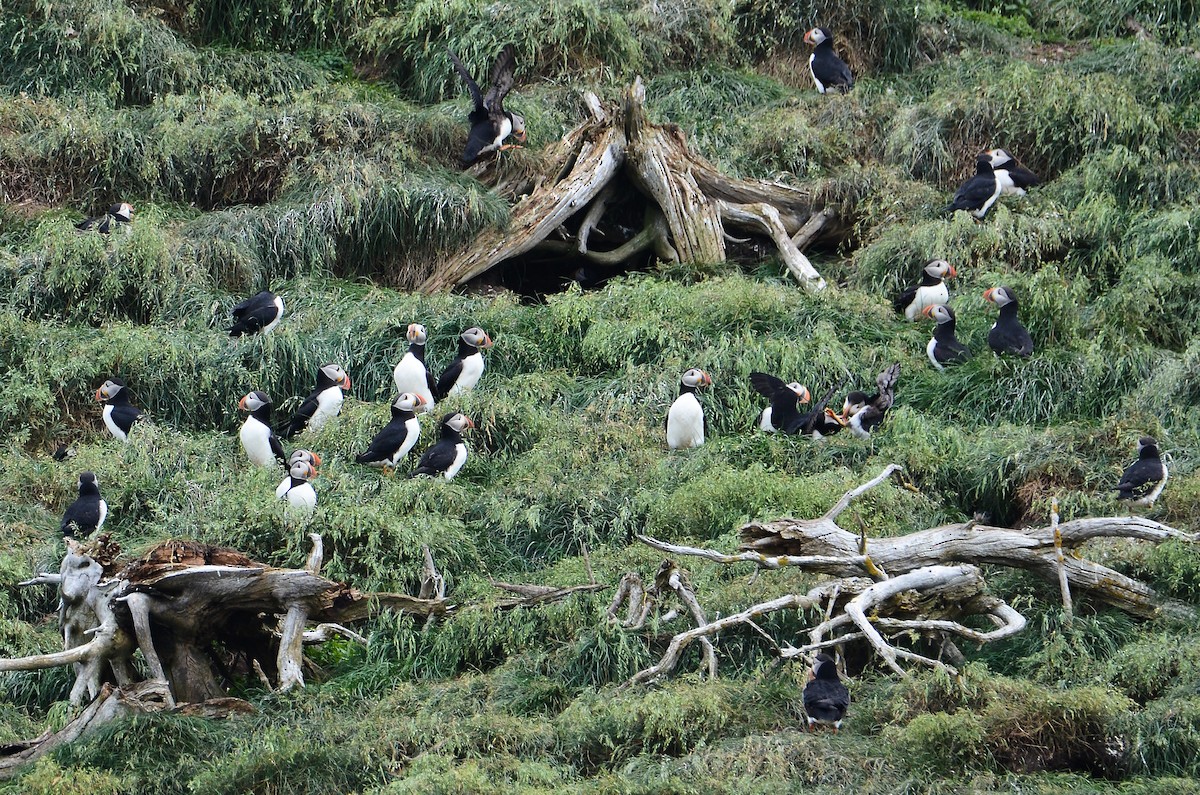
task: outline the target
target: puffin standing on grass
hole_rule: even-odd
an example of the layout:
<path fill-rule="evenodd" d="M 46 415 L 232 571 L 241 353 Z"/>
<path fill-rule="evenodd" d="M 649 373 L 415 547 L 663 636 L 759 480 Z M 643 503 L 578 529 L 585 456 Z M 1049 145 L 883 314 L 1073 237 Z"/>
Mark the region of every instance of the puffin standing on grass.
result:
<path fill-rule="evenodd" d="M 1150 436 L 1140 437 L 1137 446 L 1138 458 L 1125 471 L 1117 487 L 1118 499 L 1124 501 L 1130 501 L 1131 505 L 1151 507 L 1160 495 L 1168 479 L 1168 469 L 1161 459 L 1156 439 Z"/>
<path fill-rule="evenodd" d="M 801 415 L 797 406 L 809 402 L 811 398 L 809 390 L 804 386 L 796 382 L 786 384 L 776 376 L 760 372 L 751 372 L 749 377 L 751 384 L 755 391 L 771 400 L 771 404 L 760 413 L 759 420 L 760 429 L 769 433 L 779 431 L 786 434 L 796 433 Z"/>
<path fill-rule="evenodd" d="M 106 214 L 98 216 L 86 218 L 75 225 L 76 229 L 80 231 L 94 231 L 104 234 L 110 234 L 112 223 L 131 223 L 134 209 L 131 204 L 122 202 L 110 206 Z"/>
<path fill-rule="evenodd" d="M 466 429 L 475 427 L 473 422 L 462 413 L 456 413 L 442 419 L 440 440 L 426 450 L 421 457 L 417 467 L 409 474 L 409 478 L 421 475 L 436 476 L 440 475 L 448 481 L 453 479 L 466 462 L 468 454 L 467 448 L 462 438 L 462 434 Z"/>
<path fill-rule="evenodd" d="M 272 402 L 266 392 L 255 390 L 242 397 L 238 404 L 239 409 L 250 413 L 239 430 L 239 438 L 248 458 L 254 466 L 269 467 L 276 464 L 287 466 L 287 457 L 281 443 L 271 427 Z"/>
<path fill-rule="evenodd" d="M 1001 286 L 990 288 L 984 292 L 984 298 L 998 306 L 1000 310 L 999 318 L 989 331 L 987 340 L 990 347 L 997 356 L 1007 353 L 1027 358 L 1034 352 L 1034 344 L 1028 331 L 1018 319 L 1018 302 L 1012 288 Z"/>
<path fill-rule="evenodd" d="M 229 336 L 238 337 L 259 332 L 267 334 L 277 326 L 284 314 L 284 304 L 282 298 L 269 291 L 263 291 L 232 307 L 234 323 L 229 332 Z"/>
<path fill-rule="evenodd" d="M 391 419 L 374 437 L 365 452 L 356 456 L 356 462 L 374 467 L 395 468 L 398 462 L 408 454 L 419 438 L 420 428 L 415 412 L 423 408 L 425 401 L 421 396 L 408 392 L 399 395 L 391 407 Z"/>
<path fill-rule="evenodd" d="M 1038 176 L 1022 166 L 1005 149 L 993 149 L 984 153 L 988 158 L 997 179 L 1000 183 L 1002 195 L 1025 195 L 1027 189 L 1040 183 Z"/>
<path fill-rule="evenodd" d="M 684 372 L 680 380 L 679 395 L 669 409 L 666 424 L 666 432 L 668 447 L 673 450 L 691 448 L 702 445 L 705 440 L 706 423 L 702 407 L 697 398 L 696 393 L 699 388 L 712 385 L 712 379 L 707 373 L 697 368 L 691 368 Z"/>
<path fill-rule="evenodd" d="M 956 210 L 964 210 L 969 212 L 977 219 L 983 219 L 989 210 L 999 197 L 1004 186 L 994 173 L 989 154 L 985 153 L 976 157 L 976 173 L 960 186 L 949 204 L 942 209 L 942 213 L 950 213 Z"/>
<path fill-rule="evenodd" d="M 334 363 L 328 363 L 321 366 L 318 371 L 316 386 L 290 419 L 282 434 L 284 438 L 290 439 L 306 428 L 316 431 L 321 429 L 329 419 L 338 415 L 344 398 L 342 393 L 351 389 L 351 379 L 341 365 Z"/>
<path fill-rule="evenodd" d="M 458 350 L 455 358 L 439 378 L 436 385 L 436 397 L 440 400 L 449 396 L 469 391 L 477 384 L 484 371 L 485 366 L 482 350 L 489 348 L 494 344 L 483 328 L 473 327 L 460 334 Z"/>
<path fill-rule="evenodd" d="M 944 370 L 946 365 L 966 362 L 972 355 L 971 350 L 957 339 L 955 334 L 956 318 L 952 309 L 948 305 L 936 304 L 924 309 L 922 315 L 935 321 L 934 333 L 926 347 L 927 354 L 934 367 L 939 371 Z"/>
<path fill-rule="evenodd" d="M 276 490 L 276 498 L 280 500 L 286 499 L 290 509 L 307 514 L 311 514 L 317 505 L 317 495 L 310 481 L 318 474 L 315 466 L 303 460 L 297 460 L 290 464 L 288 476 L 283 479 Z"/>
<path fill-rule="evenodd" d="M 894 390 L 900 374 L 900 367 L 897 361 L 877 375 L 877 393 L 869 396 L 865 392 L 857 391 L 851 392 L 845 399 L 842 413 L 838 419 L 849 428 L 856 437 L 863 439 L 869 439 L 873 430 L 881 424 L 894 401 Z"/>
<path fill-rule="evenodd" d="M 437 386 L 424 362 L 427 334 L 425 326 L 418 323 L 412 323 L 407 328 L 406 337 L 410 344 L 407 352 L 394 368 L 393 377 L 399 393 L 410 393 L 422 398 L 422 409 L 427 412 L 432 411 L 435 403 L 434 394 Z"/>
<path fill-rule="evenodd" d="M 917 321 L 927 307 L 937 304 L 947 304 L 949 300 L 948 288 L 944 280 L 948 277 L 955 277 L 957 273 L 954 267 L 944 260 L 931 260 L 924 268 L 920 284 L 906 289 L 894 300 L 894 307 L 897 312 L 903 314 L 908 321 Z"/>
<path fill-rule="evenodd" d="M 78 497 L 66 510 L 61 521 L 60 529 L 63 536 L 85 538 L 102 527 L 108 512 L 108 506 L 101 496 L 96 475 L 91 472 L 82 472 L 78 478 Z"/>
<path fill-rule="evenodd" d="M 838 676 L 835 661 L 826 654 L 819 654 L 814 664 L 811 676 L 803 691 L 803 704 L 807 717 L 807 731 L 813 731 L 816 725 L 832 726 L 834 733 L 838 732 L 848 710 L 850 701 L 848 689 Z"/>
<path fill-rule="evenodd" d="M 456 70 L 466 84 L 475 106 L 468 117 L 471 124 L 468 140 L 461 159 L 464 167 L 469 166 L 486 153 L 502 151 L 520 146 L 503 143 L 510 134 L 520 143 L 525 143 L 526 133 L 524 120 L 520 115 L 504 110 L 503 101 L 514 85 L 515 54 L 512 44 L 505 46 L 497 57 L 492 68 L 490 86 L 485 96 L 460 59 L 451 50 L 447 52 Z"/>
<path fill-rule="evenodd" d="M 854 88 L 854 78 L 848 66 L 834 51 L 832 34 L 827 28 L 818 27 L 807 31 L 804 37 L 805 42 L 814 45 L 814 50 L 809 59 L 810 72 L 819 93 L 825 94 L 835 89 L 844 94 Z"/>
<path fill-rule="evenodd" d="M 111 377 L 95 392 L 95 399 L 104 403 L 102 415 L 104 423 L 113 436 L 123 442 L 128 442 L 128 436 L 134 424 L 144 413 L 131 403 L 129 391 L 124 380 L 118 377 Z"/>

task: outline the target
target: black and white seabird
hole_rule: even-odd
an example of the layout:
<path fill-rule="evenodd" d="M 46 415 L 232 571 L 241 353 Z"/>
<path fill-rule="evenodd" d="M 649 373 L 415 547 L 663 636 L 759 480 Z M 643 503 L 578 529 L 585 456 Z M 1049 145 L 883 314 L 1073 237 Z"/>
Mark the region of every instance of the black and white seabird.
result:
<path fill-rule="evenodd" d="M 290 464 L 288 476 L 283 479 L 276 490 L 276 498 L 280 500 L 286 499 L 290 510 L 294 510 L 298 513 L 311 514 L 317 505 L 317 495 L 310 481 L 317 473 L 315 466 L 303 460 L 298 460 Z"/>
<path fill-rule="evenodd" d="M 988 158 L 997 179 L 1001 184 L 1001 192 L 1005 195 L 1025 195 L 1027 189 L 1039 184 L 1040 180 L 1035 174 L 1022 166 L 1005 149 L 993 149 L 984 153 Z"/>
<path fill-rule="evenodd" d="M 503 143 L 510 134 L 522 143 L 526 140 L 525 122 L 521 116 L 504 109 L 503 102 L 514 84 L 515 55 L 513 45 L 506 45 L 498 55 L 492 68 L 490 85 L 486 96 L 482 91 L 460 59 L 451 51 L 447 51 L 455 68 L 466 84 L 475 106 L 468 117 L 471 125 L 468 140 L 461 159 L 464 167 L 474 163 L 482 154 L 516 147 Z"/>
<path fill-rule="evenodd" d="M 441 423 L 440 439 L 423 453 L 416 468 L 409 474 L 409 478 L 421 475 L 436 476 L 441 475 L 447 480 L 453 479 L 467 461 L 468 450 L 462 438 L 462 434 L 466 429 L 474 427 L 474 423 L 462 413 L 455 413 L 443 419 Z"/>
<path fill-rule="evenodd" d="M 321 463 L 321 459 L 319 455 L 307 449 L 295 449 L 288 458 L 286 466 L 290 470 L 291 465 L 301 460 L 316 469 Z"/>
<path fill-rule="evenodd" d="M 1156 439 L 1150 436 L 1140 438 L 1137 445 L 1138 459 L 1127 467 L 1117 487 L 1118 500 L 1130 500 L 1132 505 L 1152 507 L 1160 495 L 1168 479 L 1168 470 L 1161 458 Z"/>
<path fill-rule="evenodd" d="M 424 398 L 410 392 L 400 394 L 391 407 L 391 419 L 374 437 L 365 452 L 356 456 L 355 462 L 375 467 L 395 468 L 400 460 L 408 454 L 419 438 L 420 428 L 415 412 L 423 408 Z"/>
<path fill-rule="evenodd" d="M 956 269 L 945 260 L 932 260 L 924 267 L 920 284 L 906 289 L 894 300 L 895 311 L 903 314 L 908 321 L 917 321 L 927 307 L 938 304 L 947 304 L 950 300 L 945 278 L 957 276 Z"/>
<path fill-rule="evenodd" d="M 999 197 L 1004 186 L 995 176 L 989 157 L 986 153 L 976 157 L 976 173 L 960 186 L 949 205 L 942 208 L 942 212 L 949 213 L 958 210 L 968 211 L 977 219 L 982 219 Z"/>
<path fill-rule="evenodd" d="M 933 319 L 935 323 L 933 334 L 926 349 L 930 361 L 937 370 L 944 370 L 946 365 L 966 362 L 972 355 L 971 350 L 957 339 L 955 334 L 956 318 L 952 309 L 948 305 L 936 304 L 923 309 L 924 316 Z"/>
<path fill-rule="evenodd" d="M 407 352 L 394 368 L 393 376 L 399 393 L 411 393 L 423 398 L 422 411 L 431 412 L 435 404 L 434 391 L 438 387 L 424 363 L 427 334 L 425 326 L 418 323 L 413 323 L 408 326 L 406 337 L 410 344 Z"/>
<path fill-rule="evenodd" d="M 666 426 L 667 445 L 671 450 L 691 448 L 702 445 L 705 440 L 706 423 L 703 409 L 696 396 L 697 389 L 712 384 L 712 379 L 708 374 L 697 368 L 690 368 L 681 375 L 679 394 L 668 411 Z"/>
<path fill-rule="evenodd" d="M 845 399 L 842 413 L 838 418 L 849 428 L 856 437 L 863 439 L 869 439 L 873 430 L 883 422 L 887 412 L 893 406 L 895 386 L 901 373 L 898 361 L 885 369 L 877 375 L 877 393 L 870 395 L 860 391 L 851 392 Z"/>
<path fill-rule="evenodd" d="M 78 482 L 79 497 L 67 508 L 62 518 L 60 529 L 63 536 L 71 536 L 84 539 L 101 528 L 106 518 L 108 511 L 107 503 L 101 497 L 97 478 L 93 472 L 84 472 L 79 475 Z"/>
<path fill-rule="evenodd" d="M 838 732 L 848 710 L 850 701 L 848 689 L 838 676 L 835 661 L 826 654 L 819 654 L 815 661 L 811 678 L 806 685 L 803 692 L 803 704 L 807 717 L 807 729 L 812 732 L 816 725 L 832 726 L 834 733 Z"/>
<path fill-rule="evenodd" d="M 807 31 L 804 37 L 805 42 L 814 45 L 815 48 L 809 59 L 810 72 L 818 92 L 824 94 L 834 90 L 845 93 L 854 88 L 854 78 L 848 66 L 834 51 L 832 34 L 827 28 L 818 27 Z"/>
<path fill-rule="evenodd" d="M 262 291 L 234 306 L 232 312 L 234 323 L 228 332 L 231 337 L 254 334 L 260 331 L 264 334 L 268 333 L 278 325 L 284 313 L 284 304 L 282 298 L 269 291 Z"/>
<path fill-rule="evenodd" d="M 478 382 L 484 371 L 485 366 L 482 350 L 489 348 L 494 344 L 483 328 L 473 327 L 461 333 L 456 357 L 440 376 L 436 385 L 436 399 L 441 400 L 448 396 L 470 391 Z"/>
<path fill-rule="evenodd" d="M 1018 319 L 1018 302 L 1012 289 L 1002 286 L 987 289 L 984 294 L 985 299 L 996 304 L 1000 310 L 999 318 L 989 331 L 987 340 L 990 348 L 998 355 L 1007 353 L 1025 357 L 1031 356 L 1034 351 L 1034 344 L 1028 331 Z"/>
<path fill-rule="evenodd" d="M 132 221 L 133 208 L 131 204 L 122 202 L 110 206 L 105 214 L 98 216 L 86 218 L 75 225 L 77 230 L 84 231 L 94 231 L 104 234 L 110 234 L 112 223 L 128 223 Z"/>
<path fill-rule="evenodd" d="M 811 398 L 809 390 L 798 382 L 786 383 L 776 376 L 760 372 L 751 372 L 749 377 L 751 384 L 755 391 L 771 400 L 771 404 L 760 413 L 759 420 L 759 428 L 770 433 L 778 431 L 787 434 L 796 433 L 801 415 L 798 409 L 798 404 L 808 403 Z"/>
<path fill-rule="evenodd" d="M 249 413 L 239 432 L 240 441 L 251 463 L 260 467 L 269 467 L 279 465 L 287 466 L 287 457 L 280 441 L 272 429 L 271 424 L 272 402 L 266 392 L 255 390 L 240 398 L 238 408 Z"/>
<path fill-rule="evenodd" d="M 328 420 L 338 415 L 344 398 L 342 393 L 351 389 L 351 379 L 340 364 L 326 363 L 318 369 L 316 386 L 290 419 L 282 434 L 283 438 L 290 439 L 306 428 L 316 431 L 321 429 Z"/>
<path fill-rule="evenodd" d="M 95 394 L 95 399 L 104 403 L 102 416 L 105 425 L 113 436 L 123 442 L 127 442 L 129 434 L 135 422 L 144 414 L 131 403 L 129 391 L 123 378 L 113 377 L 105 381 Z"/>

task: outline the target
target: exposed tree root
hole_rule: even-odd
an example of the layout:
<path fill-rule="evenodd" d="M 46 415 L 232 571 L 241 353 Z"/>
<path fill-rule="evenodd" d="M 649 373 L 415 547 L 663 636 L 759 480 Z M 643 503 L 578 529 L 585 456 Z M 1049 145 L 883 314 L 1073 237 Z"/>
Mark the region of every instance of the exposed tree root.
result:
<path fill-rule="evenodd" d="M 596 264 L 617 265 L 652 249 L 661 260 L 705 264 L 726 260 L 725 239 L 736 239 L 729 229 L 770 238 L 784 263 L 805 289 L 823 290 L 825 281 L 801 252 L 837 216 L 833 211 L 814 208 L 812 193 L 776 183 L 727 177 L 711 163 L 691 151 L 682 132 L 673 125 L 651 125 L 645 111 L 645 88 L 639 78 L 628 90 L 620 108 L 605 109 L 593 93 L 584 94 L 590 116 L 543 153 L 540 174 L 503 181 L 501 171 L 491 161 L 471 169 L 482 181 L 495 180 L 494 190 L 515 200 L 507 228 L 486 230 L 467 245 L 441 259 L 419 289 L 426 293 L 449 289 L 534 248 L 581 257 Z M 642 229 L 608 250 L 599 251 L 589 244 L 610 208 L 635 195 L 648 202 Z M 573 240 L 549 240 L 551 233 L 565 230 L 566 221 L 579 217 Z"/>

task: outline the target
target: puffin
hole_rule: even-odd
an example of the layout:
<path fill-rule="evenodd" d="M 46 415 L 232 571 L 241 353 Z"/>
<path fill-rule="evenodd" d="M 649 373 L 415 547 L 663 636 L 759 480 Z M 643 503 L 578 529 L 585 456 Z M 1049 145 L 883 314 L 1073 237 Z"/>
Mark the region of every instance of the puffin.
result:
<path fill-rule="evenodd" d="M 931 260 L 924 268 L 920 285 L 906 288 L 894 301 L 894 307 L 897 313 L 903 314 L 908 321 L 917 321 L 925 308 L 937 304 L 947 304 L 949 300 L 948 289 L 944 280 L 948 277 L 956 277 L 957 271 L 946 260 Z"/>
<path fill-rule="evenodd" d="M 276 498 L 280 500 L 286 499 L 290 510 L 311 514 L 317 505 L 317 494 L 309 481 L 318 474 L 315 466 L 303 460 L 298 460 L 290 464 L 288 476 L 283 479 L 276 490 Z"/>
<path fill-rule="evenodd" d="M 292 452 L 287 461 L 286 468 L 290 470 L 291 465 L 298 461 L 302 461 L 309 464 L 315 469 L 321 464 L 321 459 L 319 455 L 307 449 L 297 449 Z"/>
<path fill-rule="evenodd" d="M 1001 184 L 1001 195 L 1025 195 L 1026 189 L 1037 185 L 1040 181 L 1037 175 L 1022 166 L 1005 149 L 993 149 L 984 153 L 988 158 L 997 179 Z"/>
<path fill-rule="evenodd" d="M 989 155 L 985 153 L 976 157 L 976 173 L 959 187 L 950 204 L 941 209 L 944 214 L 959 210 L 967 210 L 977 219 L 983 219 L 989 210 L 999 197 L 1004 186 L 997 178 L 992 166 Z"/>
<path fill-rule="evenodd" d="M 104 234 L 110 234 L 112 223 L 131 223 L 134 209 L 130 203 L 121 202 L 110 206 L 105 214 L 98 216 L 85 218 L 74 226 L 78 231 L 94 231 Z"/>
<path fill-rule="evenodd" d="M 440 475 L 448 481 L 453 479 L 466 462 L 468 451 L 461 434 L 467 429 L 475 427 L 473 422 L 462 413 L 455 413 L 444 418 L 441 423 L 440 439 L 425 451 L 415 469 L 408 474 L 410 478 L 420 475 L 427 475 L 433 477 Z"/>
<path fill-rule="evenodd" d="M 962 363 L 972 357 L 972 351 L 957 339 L 955 334 L 956 318 L 952 308 L 942 304 L 935 304 L 925 308 L 921 314 L 935 321 L 934 333 L 926 347 L 927 355 L 936 370 L 944 370 L 946 365 Z"/>
<path fill-rule="evenodd" d="M 838 676 L 834 659 L 825 654 L 819 654 L 816 658 L 810 678 L 803 691 L 803 704 L 807 717 L 807 731 L 813 731 L 817 725 L 832 726 L 834 734 L 838 733 L 849 706 L 849 690 Z"/>
<path fill-rule="evenodd" d="M 862 439 L 869 439 L 873 430 L 881 424 L 894 401 L 894 391 L 900 372 L 900 366 L 897 361 L 879 373 L 876 380 L 877 392 L 872 396 L 860 391 L 852 391 L 845 399 L 842 413 L 837 418 L 850 429 L 855 436 Z"/>
<path fill-rule="evenodd" d="M 1007 353 L 1027 358 L 1034 352 L 1034 344 L 1028 331 L 1018 320 L 1018 302 L 1011 288 L 1001 286 L 990 288 L 984 292 L 984 298 L 1000 307 L 999 318 L 989 331 L 987 340 L 989 346 L 997 356 Z"/>
<path fill-rule="evenodd" d="M 284 314 L 284 304 L 282 298 L 269 291 L 262 291 L 234 306 L 232 312 L 234 323 L 229 332 L 229 336 L 238 337 L 259 332 L 267 334 L 277 326 Z"/>
<path fill-rule="evenodd" d="M 671 450 L 691 448 L 702 445 L 705 440 L 706 423 L 701 405 L 696 396 L 697 389 L 712 384 L 712 379 L 707 373 L 697 368 L 690 368 L 681 375 L 679 394 L 669 409 L 666 424 L 667 445 Z"/>
<path fill-rule="evenodd" d="M 827 28 L 817 27 L 805 32 L 804 42 L 814 45 L 814 50 L 809 59 L 810 72 L 818 92 L 824 94 L 834 89 L 844 94 L 854 88 L 854 79 L 848 66 L 834 51 L 832 34 Z"/>
<path fill-rule="evenodd" d="M 269 467 L 276 463 L 287 467 L 287 457 L 280 441 L 272 429 L 271 424 L 272 403 L 266 392 L 255 390 L 242 397 L 238 404 L 238 408 L 249 413 L 239 432 L 239 438 L 248 458 L 254 466 Z"/>
<path fill-rule="evenodd" d="M 351 389 L 351 379 L 340 364 L 326 363 L 318 369 L 316 385 L 314 389 L 291 417 L 282 434 L 285 439 L 290 439 L 307 427 L 314 431 L 319 430 L 331 418 L 339 415 L 343 399 L 342 392 Z"/>
<path fill-rule="evenodd" d="M 393 468 L 412 448 L 419 438 L 420 428 L 415 412 L 425 405 L 424 398 L 414 393 L 406 392 L 400 394 L 391 407 L 391 419 L 374 437 L 365 452 L 356 456 L 356 462 L 374 467 Z"/>
<path fill-rule="evenodd" d="M 1160 456 L 1160 452 L 1155 437 L 1145 436 L 1140 438 L 1137 444 L 1138 459 L 1127 467 L 1117 487 L 1118 500 L 1130 501 L 1131 505 L 1151 507 L 1160 495 L 1168 479 L 1168 471 Z"/>
<path fill-rule="evenodd" d="M 466 84 L 475 106 L 467 118 L 471 125 L 467 143 L 461 159 L 464 168 L 469 166 L 485 154 L 520 147 L 503 143 L 511 134 L 520 144 L 526 141 L 525 121 L 521 116 L 504 109 L 503 101 L 514 85 L 515 54 L 512 44 L 504 46 L 493 64 L 488 92 L 484 95 L 466 67 L 452 51 L 447 50 L 454 67 Z"/>
<path fill-rule="evenodd" d="M 751 372 L 749 376 L 751 384 L 755 391 L 771 400 L 771 405 L 764 409 L 759 416 L 759 428 L 768 433 L 779 431 L 785 433 L 796 433 L 801 415 L 797 408 L 798 404 L 810 402 L 811 396 L 809 390 L 804 386 L 796 382 L 786 384 L 776 376 L 760 372 Z"/>
<path fill-rule="evenodd" d="M 406 337 L 410 344 L 408 350 L 395 367 L 393 374 L 398 392 L 414 394 L 422 398 L 422 409 L 427 412 L 432 411 L 435 403 L 434 395 L 437 385 L 425 365 L 424 358 L 427 335 L 425 326 L 418 323 L 412 323 L 407 327 Z"/>
<path fill-rule="evenodd" d="M 436 384 L 436 398 L 440 400 L 452 395 L 469 391 L 477 384 L 483 373 L 485 365 L 481 350 L 489 348 L 494 344 L 483 328 L 473 327 L 460 334 L 458 350 L 455 358 L 440 376 Z"/>
<path fill-rule="evenodd" d="M 62 536 L 85 538 L 102 527 L 108 512 L 108 506 L 101 496 L 96 475 L 89 471 L 80 473 L 78 480 L 78 497 L 67 509 L 62 518 L 60 528 Z"/>
<path fill-rule="evenodd" d="M 95 399 L 104 403 L 102 416 L 105 425 L 113 436 L 123 442 L 128 442 L 128 437 L 133 425 L 144 413 L 130 402 L 130 396 L 124 380 L 114 376 L 105 381 L 95 394 Z"/>

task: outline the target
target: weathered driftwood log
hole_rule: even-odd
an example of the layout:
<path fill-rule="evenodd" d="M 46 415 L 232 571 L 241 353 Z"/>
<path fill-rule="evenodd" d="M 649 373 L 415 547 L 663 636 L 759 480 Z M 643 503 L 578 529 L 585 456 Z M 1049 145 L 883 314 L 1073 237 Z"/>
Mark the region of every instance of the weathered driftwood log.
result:
<path fill-rule="evenodd" d="M 927 529 L 899 537 L 874 539 L 844 530 L 836 521 L 855 499 L 901 471 L 894 463 L 869 481 L 845 493 L 830 510 L 816 519 L 785 519 L 743 526 L 741 552 L 731 553 L 667 543 L 642 535 L 640 541 L 663 552 L 699 557 L 724 564 L 748 562 L 766 569 L 795 567 L 840 577 L 803 595 L 789 594 L 754 605 L 738 613 L 675 635 L 661 662 L 636 674 L 627 684 L 649 681 L 672 672 L 687 644 L 736 625 L 747 625 L 762 633 L 752 619 L 775 610 L 814 607 L 820 599 L 829 598 L 828 615 L 810 630 L 808 644 L 776 646 L 781 659 L 808 658 L 821 649 L 851 641 L 864 640 L 892 670 L 903 674 L 899 659 L 954 672 L 953 666 L 892 642 L 896 638 L 915 634 L 939 643 L 955 657 L 952 637 L 984 644 L 1012 636 L 1026 627 L 1025 618 L 988 590 L 977 563 L 1024 569 L 1060 585 L 1065 595 L 1072 587 L 1139 617 L 1153 617 L 1164 607 L 1186 612 L 1188 607 L 1163 601 L 1148 586 L 1094 562 L 1060 553 L 1093 539 L 1117 537 L 1160 542 L 1175 538 L 1195 542 L 1198 536 L 1138 517 L 1112 517 L 1081 519 L 1049 527 L 1014 530 L 966 523 Z M 986 632 L 966 625 L 965 618 L 985 615 L 996 627 Z"/>
<path fill-rule="evenodd" d="M 611 266 L 652 248 L 659 259 L 703 264 L 725 261 L 730 228 L 768 237 L 775 245 L 785 265 L 806 289 L 822 290 L 826 283 L 800 250 L 823 230 L 835 213 L 814 207 L 813 193 L 778 183 L 728 177 L 710 162 L 691 151 L 678 126 L 651 124 L 645 112 L 645 87 L 639 78 L 632 84 L 619 108 L 604 108 L 593 93 L 584 94 L 590 116 L 543 154 L 540 178 L 524 175 L 506 181 L 493 162 L 475 167 L 472 172 L 485 181 L 494 179 L 496 192 L 516 200 L 507 228 L 486 230 L 467 245 L 442 257 L 420 287 L 426 293 L 449 289 L 535 248 Z M 608 209 L 633 197 L 647 203 L 642 230 L 607 251 L 596 251 L 588 246 Z M 568 235 L 564 224 L 578 217 L 574 241 L 548 239 L 553 232 Z"/>
<path fill-rule="evenodd" d="M 57 584 L 64 599 L 61 614 L 65 651 L 0 661 L 0 671 L 37 669 L 65 664 L 75 664 L 77 678 L 70 695 L 73 704 L 98 695 L 102 681 L 114 681 L 124 689 L 138 680 L 131 657 L 140 648 L 152 680 L 163 684 L 166 702 L 201 702 L 227 695 L 222 683 L 227 671 L 256 668 L 281 690 L 303 684 L 303 646 L 337 636 L 354 636 L 340 624 L 361 619 L 383 609 L 402 610 L 425 617 L 445 614 L 451 608 L 444 596 L 423 599 L 402 594 L 366 594 L 319 576 L 322 554 L 321 537 L 313 535 L 314 547 L 304 569 L 279 569 L 254 562 L 239 553 L 192 542 L 172 541 L 159 546 L 142 558 L 122 566 L 106 559 L 110 571 L 72 539 L 58 574 L 42 574 L 23 584 Z"/>

